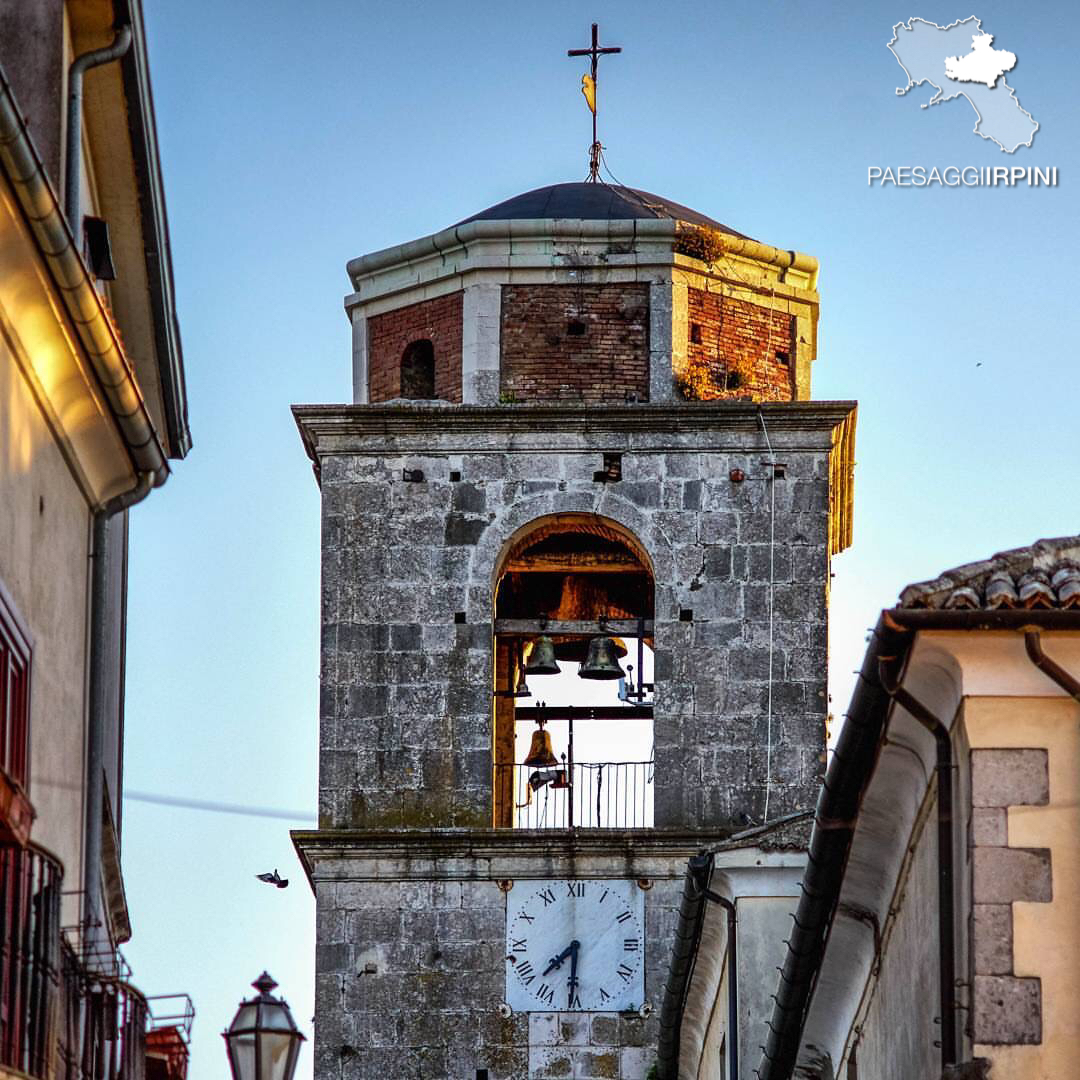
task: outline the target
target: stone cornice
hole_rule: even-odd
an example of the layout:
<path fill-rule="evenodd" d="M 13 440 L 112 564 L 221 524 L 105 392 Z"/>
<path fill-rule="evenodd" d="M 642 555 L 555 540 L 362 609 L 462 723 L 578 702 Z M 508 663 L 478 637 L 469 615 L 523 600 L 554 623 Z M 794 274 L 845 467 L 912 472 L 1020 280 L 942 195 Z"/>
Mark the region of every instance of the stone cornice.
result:
<path fill-rule="evenodd" d="M 732 829 L 692 830 L 643 829 L 631 830 L 518 830 L 492 829 L 368 830 L 296 830 L 290 835 L 310 881 L 443 879 L 482 880 L 567 876 L 680 877 L 690 856 L 722 845 L 732 836 Z M 755 848 L 755 858 L 762 865 L 786 865 L 803 857 L 790 851 L 763 851 Z M 745 863 L 745 850 L 732 856 Z"/>
<path fill-rule="evenodd" d="M 471 451 L 505 452 L 512 449 L 535 450 L 523 437 L 536 434 L 548 440 L 553 449 L 563 449 L 559 435 L 588 436 L 592 446 L 605 435 L 648 435 L 671 436 L 672 447 L 696 450 L 702 446 L 688 442 L 688 435 L 708 436 L 712 447 L 724 434 L 760 433 L 762 417 L 775 446 L 786 449 L 830 447 L 832 433 L 854 415 L 855 401 L 827 401 L 760 403 L 739 401 L 665 405 L 635 404 L 598 407 L 578 404 L 510 405 L 493 406 L 404 404 L 358 405 L 293 405 L 293 413 L 309 456 L 315 464 L 326 454 L 373 451 L 373 443 L 396 441 L 420 435 L 432 449 L 451 449 L 462 437 L 489 436 L 487 445 L 469 445 Z M 650 441 L 649 449 L 664 449 Z"/>

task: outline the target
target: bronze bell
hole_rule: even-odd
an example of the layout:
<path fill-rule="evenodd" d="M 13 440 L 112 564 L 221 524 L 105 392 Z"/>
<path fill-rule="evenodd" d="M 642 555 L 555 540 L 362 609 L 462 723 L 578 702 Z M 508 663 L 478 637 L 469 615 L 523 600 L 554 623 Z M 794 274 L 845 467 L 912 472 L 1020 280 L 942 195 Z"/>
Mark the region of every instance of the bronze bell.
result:
<path fill-rule="evenodd" d="M 585 661 L 580 665 L 578 673 L 580 678 L 598 680 L 612 680 L 624 678 L 624 674 L 617 661 L 616 645 L 610 637 L 598 636 L 589 641 L 588 651 Z"/>
<path fill-rule="evenodd" d="M 526 766 L 537 768 L 546 768 L 558 765 L 558 760 L 554 755 L 550 733 L 541 726 L 532 733 L 530 749 L 523 763 Z"/>
<path fill-rule="evenodd" d="M 524 666 L 525 675 L 544 675 L 559 674 L 560 670 L 556 661 L 554 643 L 548 635 L 542 635 L 534 641 L 527 661 Z"/>

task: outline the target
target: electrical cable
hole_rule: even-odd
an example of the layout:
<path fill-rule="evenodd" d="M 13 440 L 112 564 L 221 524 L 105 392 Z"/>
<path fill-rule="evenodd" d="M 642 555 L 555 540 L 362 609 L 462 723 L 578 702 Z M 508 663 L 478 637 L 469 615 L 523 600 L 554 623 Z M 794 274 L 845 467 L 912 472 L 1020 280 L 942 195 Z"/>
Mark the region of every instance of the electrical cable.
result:
<path fill-rule="evenodd" d="M 768 450 L 772 472 L 770 480 L 770 541 L 768 604 L 768 685 L 767 694 L 766 763 L 765 796 L 763 823 L 768 825 L 769 815 L 769 806 L 772 782 L 772 754 L 773 748 L 772 721 L 774 659 L 774 592 L 775 570 L 775 515 L 776 461 L 762 411 L 759 404 L 757 412 Z M 771 319 L 770 321 L 770 349 L 771 347 Z"/>

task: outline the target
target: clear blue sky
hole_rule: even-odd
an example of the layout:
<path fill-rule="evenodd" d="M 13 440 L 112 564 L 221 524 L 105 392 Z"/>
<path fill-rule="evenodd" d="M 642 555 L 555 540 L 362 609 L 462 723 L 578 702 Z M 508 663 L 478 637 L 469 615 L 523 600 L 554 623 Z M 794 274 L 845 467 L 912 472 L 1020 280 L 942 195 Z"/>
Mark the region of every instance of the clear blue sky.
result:
<path fill-rule="evenodd" d="M 313 812 L 316 782 L 319 513 L 317 490 L 288 409 L 293 402 L 344 402 L 350 395 L 350 333 L 341 308 L 347 258 L 429 233 L 516 192 L 585 176 L 590 120 L 578 89 L 583 66 L 564 54 L 586 44 L 591 20 L 624 54 L 601 63 L 601 136 L 617 178 L 692 206 L 758 239 L 820 258 L 822 314 L 814 396 L 859 399 L 855 546 L 834 562 L 833 710 L 844 712 L 867 629 L 904 584 L 1036 538 L 1078 532 L 1076 321 L 1072 258 L 1080 248 L 1074 8 L 1059 4 L 977 3 L 973 13 L 1020 62 L 1008 79 L 1041 127 L 1032 147 L 1008 156 L 971 133 L 975 116 L 964 100 L 920 110 L 931 88 L 896 97 L 906 78 L 886 46 L 894 23 L 913 15 L 944 24 L 973 14 L 970 6 L 863 3 L 815 8 L 803 4 L 567 3 L 162 2 L 147 0 L 148 34 L 195 445 L 166 487 L 132 513 L 127 784 L 134 791 Z M 126 802 L 123 857 L 135 935 L 126 952 L 146 992 L 189 991 L 198 1005 L 191 1080 L 221 1078 L 227 1068 L 219 1034 L 251 980 L 268 967 L 310 1033 L 314 908 L 284 822 Z M 1056 165 L 1059 189 L 868 190 L 869 165 Z M 293 882 L 285 891 L 259 884 L 252 875 L 276 867 Z M 310 1045 L 302 1054 L 300 1076 L 311 1075 Z"/>

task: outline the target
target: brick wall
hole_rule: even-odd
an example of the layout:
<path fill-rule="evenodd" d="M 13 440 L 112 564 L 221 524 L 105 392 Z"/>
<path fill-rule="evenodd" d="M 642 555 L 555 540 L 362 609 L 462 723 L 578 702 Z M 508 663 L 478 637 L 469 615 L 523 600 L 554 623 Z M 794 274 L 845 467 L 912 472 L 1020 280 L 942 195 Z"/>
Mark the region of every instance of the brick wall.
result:
<path fill-rule="evenodd" d="M 719 293 L 690 288 L 688 292 L 687 364 L 685 372 L 677 376 L 677 385 L 686 397 L 703 400 L 750 397 L 761 401 L 785 401 L 794 399 L 795 341 L 795 317 L 785 312 L 776 311 Z"/>
<path fill-rule="evenodd" d="M 431 339 L 435 355 L 435 390 L 438 398 L 457 403 L 461 401 L 462 329 L 462 292 L 458 291 L 446 296 L 413 304 L 368 318 L 369 400 L 374 403 L 401 397 L 400 365 L 403 353 L 410 342 L 420 339 Z"/>
<path fill-rule="evenodd" d="M 649 299 L 647 283 L 597 285 L 552 285 L 504 286 L 502 290 L 501 329 L 501 390 L 504 398 L 515 401 L 582 400 L 592 403 L 625 402 L 628 398 L 642 401 L 648 398 Z M 575 334 L 575 323 L 583 329 Z"/>

